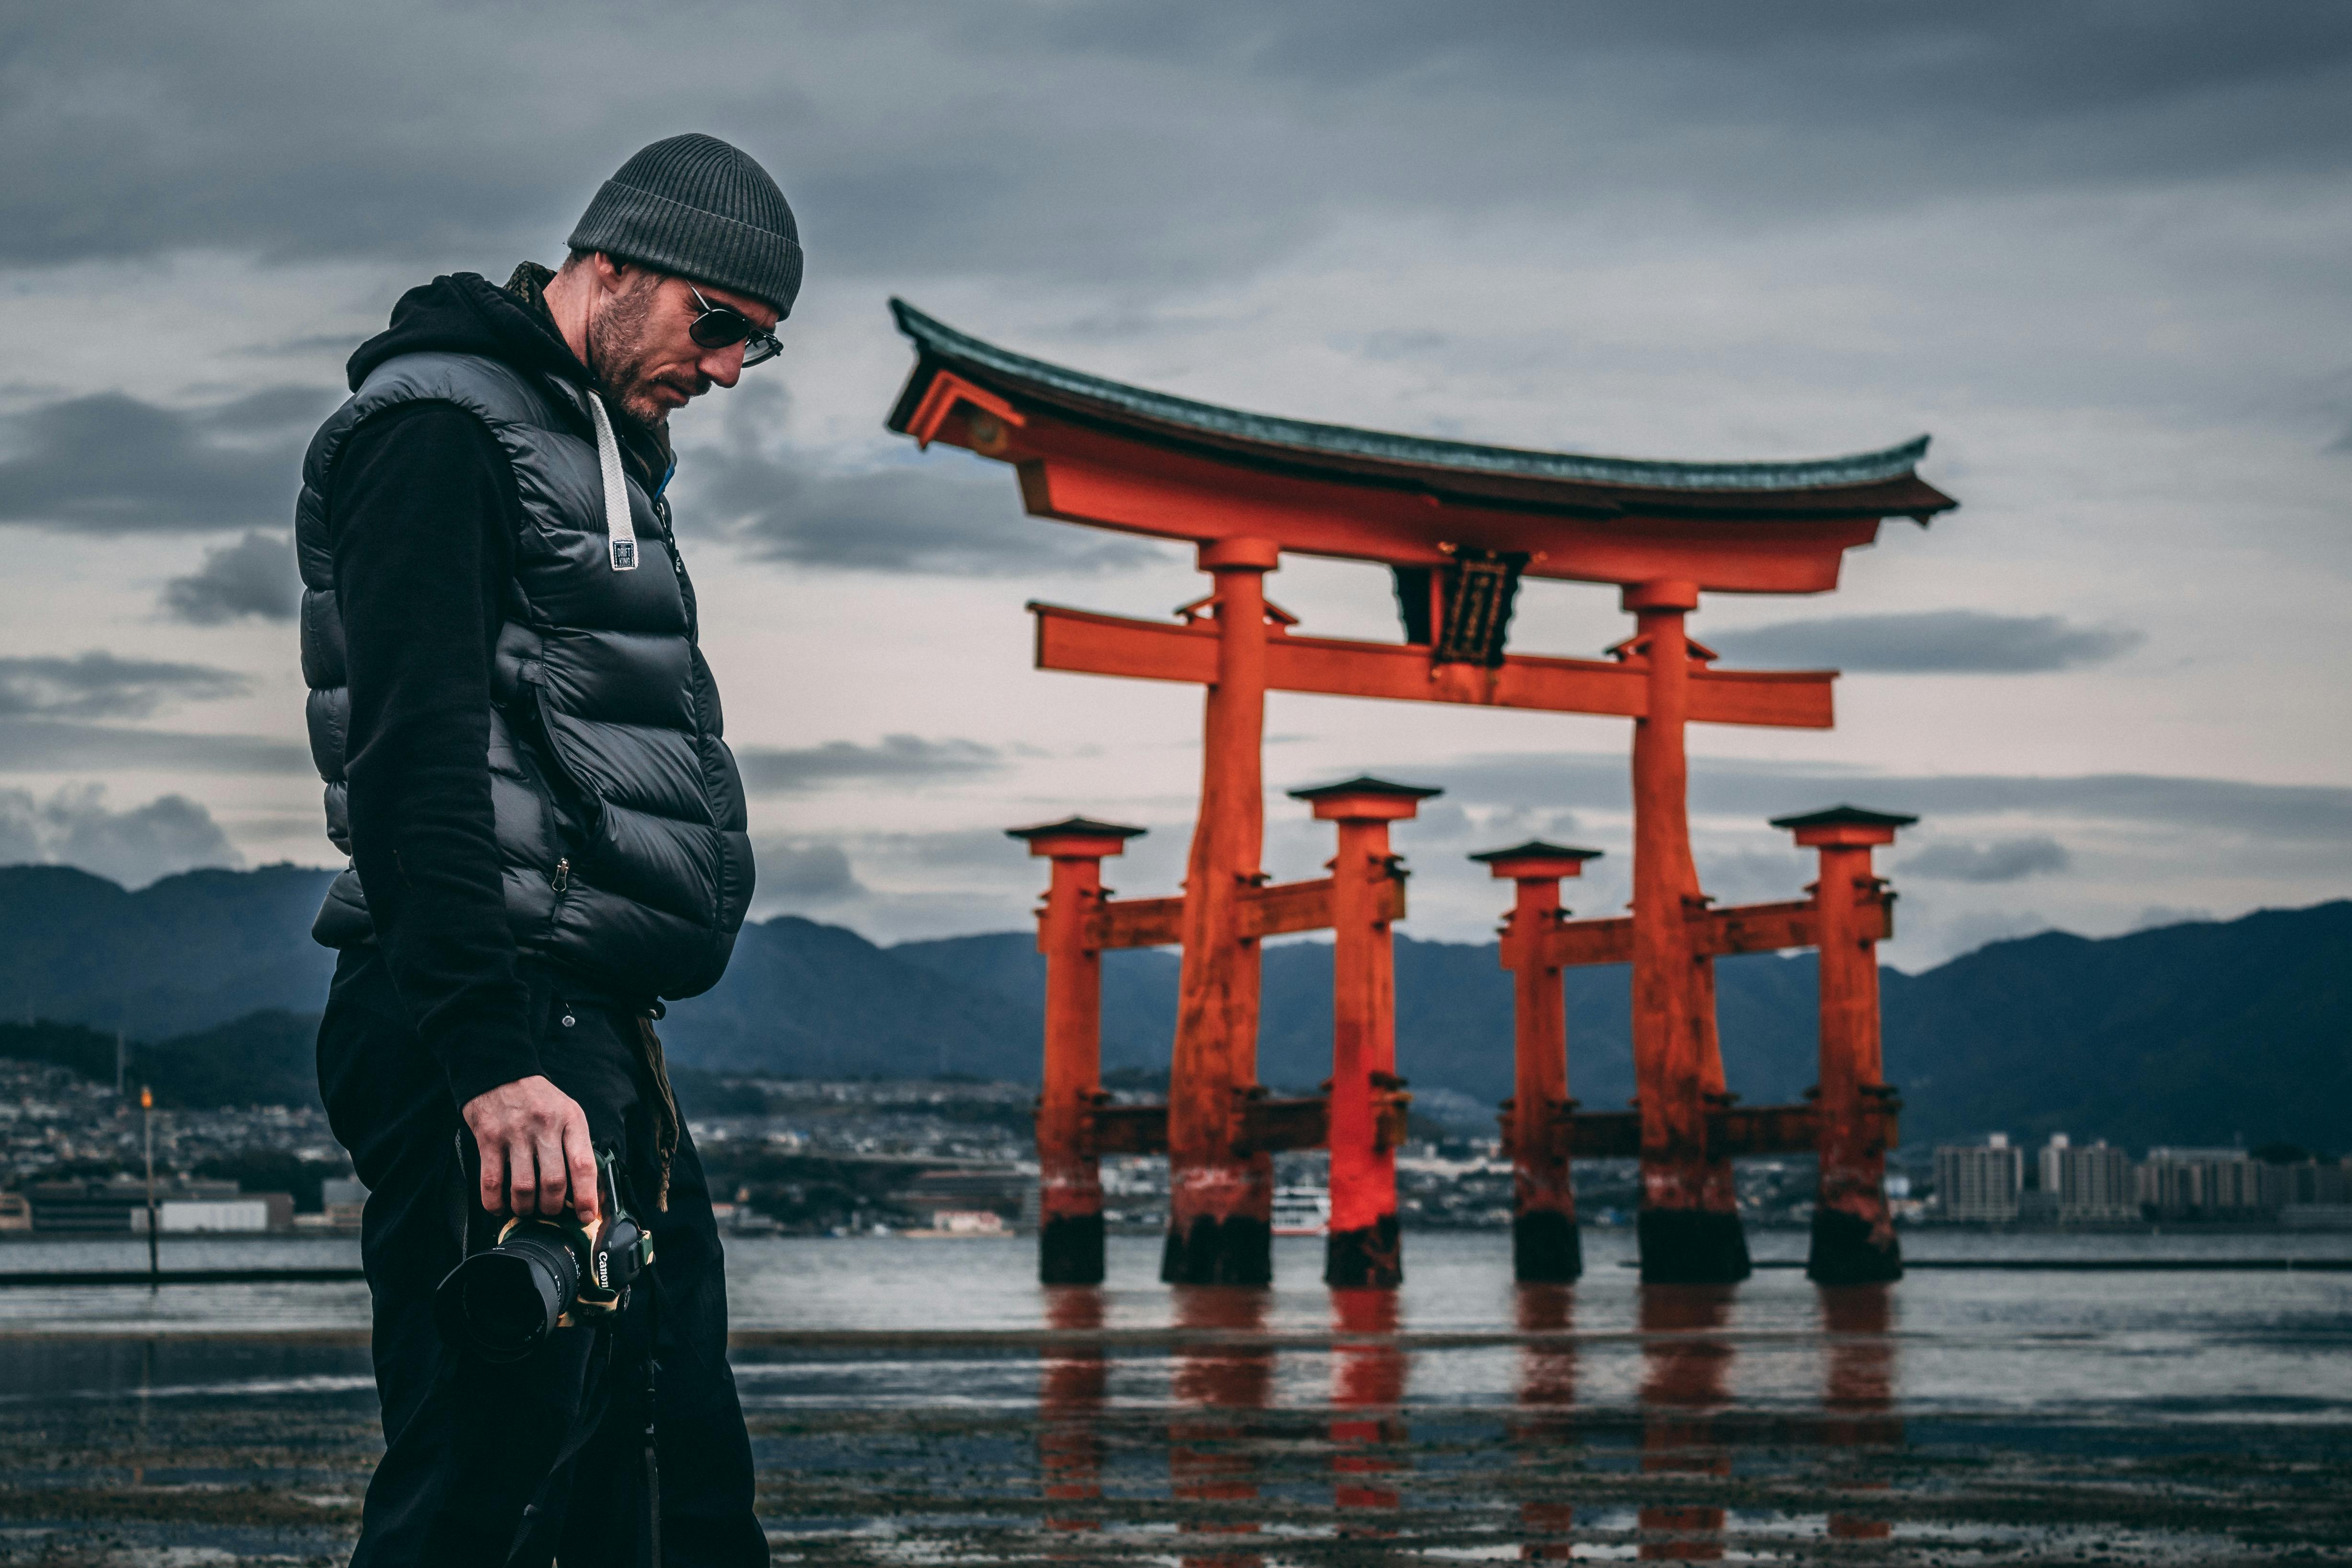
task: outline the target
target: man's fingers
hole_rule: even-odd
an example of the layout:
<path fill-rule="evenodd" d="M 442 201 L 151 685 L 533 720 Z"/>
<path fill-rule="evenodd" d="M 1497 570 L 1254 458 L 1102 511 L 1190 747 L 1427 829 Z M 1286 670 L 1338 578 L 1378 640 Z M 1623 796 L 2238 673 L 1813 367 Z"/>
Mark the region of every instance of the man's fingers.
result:
<path fill-rule="evenodd" d="M 539 1175 L 538 1208 L 542 1215 L 552 1216 L 561 1214 L 571 1193 L 570 1173 L 564 1155 L 562 1127 L 541 1132 L 536 1138 L 534 1149 Z"/>
<path fill-rule="evenodd" d="M 564 1124 L 564 1152 L 568 1158 L 573 1207 L 583 1224 L 593 1224 L 601 1209 L 595 1158 L 584 1114 L 575 1107 Z"/>
<path fill-rule="evenodd" d="M 508 1182 L 510 1197 L 509 1212 L 519 1217 L 535 1210 L 538 1179 L 531 1147 L 528 1141 L 517 1137 L 506 1148 L 506 1161 L 509 1168 Z"/>
<path fill-rule="evenodd" d="M 503 1148 L 497 1144 L 478 1144 L 480 1161 L 480 1200 L 485 1211 L 495 1214 L 503 1210 L 506 1195 L 506 1161 Z"/>

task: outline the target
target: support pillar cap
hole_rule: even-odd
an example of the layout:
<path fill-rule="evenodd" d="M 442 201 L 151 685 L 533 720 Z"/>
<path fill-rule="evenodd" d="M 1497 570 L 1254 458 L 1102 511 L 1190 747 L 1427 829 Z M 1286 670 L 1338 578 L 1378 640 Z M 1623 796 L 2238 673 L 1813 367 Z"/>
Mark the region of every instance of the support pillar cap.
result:
<path fill-rule="evenodd" d="M 1466 857 L 1475 862 L 1487 864 L 1494 878 L 1519 881 L 1538 881 L 1580 876 L 1585 862 L 1602 856 L 1601 850 L 1559 845 L 1538 840 L 1531 840 L 1512 848 L 1473 853 Z"/>
<path fill-rule="evenodd" d="M 1415 816 L 1420 801 L 1444 793 L 1441 789 L 1405 785 L 1361 774 L 1354 779 L 1333 784 L 1288 791 L 1291 798 L 1310 803 L 1317 820 L 1404 820 Z"/>
<path fill-rule="evenodd" d="M 1800 847 L 1864 847 L 1894 842 L 1897 830 L 1913 825 L 1919 820 L 1916 816 L 1874 811 L 1844 803 L 1823 810 L 1769 820 L 1770 826 L 1792 831 Z"/>
<path fill-rule="evenodd" d="M 1622 587 L 1622 601 L 1623 609 L 1629 612 L 1645 610 L 1686 612 L 1696 610 L 1699 602 L 1699 590 L 1696 583 L 1689 580 L 1666 579 L 1626 585 Z"/>
<path fill-rule="evenodd" d="M 1149 831 L 1143 828 L 1101 821 L 1076 815 L 1054 823 L 1006 830 L 1006 835 L 1027 842 L 1032 856 L 1064 858 L 1097 858 L 1123 853 L 1125 841 Z"/>
<path fill-rule="evenodd" d="M 1240 537 L 1206 541 L 1200 545 L 1198 556 L 1200 569 L 1206 570 L 1238 568 L 1272 570 L 1279 568 L 1280 547 L 1276 541 L 1258 538 Z"/>

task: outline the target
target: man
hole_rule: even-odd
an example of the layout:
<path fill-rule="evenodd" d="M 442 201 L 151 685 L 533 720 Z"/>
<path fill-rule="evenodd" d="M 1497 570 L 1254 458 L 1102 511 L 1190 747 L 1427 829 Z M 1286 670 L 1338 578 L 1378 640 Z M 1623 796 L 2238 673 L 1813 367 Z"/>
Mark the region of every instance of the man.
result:
<path fill-rule="evenodd" d="M 669 412 L 778 351 L 772 330 L 796 297 L 803 263 L 792 209 L 759 163 L 715 137 L 686 134 L 646 146 L 602 186 L 574 231 L 559 273 L 525 263 L 503 288 L 462 273 L 413 289 L 348 366 L 353 395 L 310 444 L 297 517 L 311 746 L 326 781 L 330 834 L 352 862 L 331 890 L 313 935 L 341 953 L 319 1039 L 320 1083 L 335 1130 L 371 1190 L 362 1229 L 387 1452 L 369 1487 L 355 1564 L 636 1563 L 659 1548 L 668 1563 L 764 1564 L 748 1439 L 726 1356 L 726 1307 L 719 1247 L 699 1162 L 676 1113 L 651 1019 L 722 974 L 753 888 L 744 803 L 667 503 Z M 493 1244 L 504 1218 L 572 1215 L 592 1225 L 617 1197 L 653 1235 L 656 1259 L 615 1325 L 560 1329 L 527 1360 L 495 1365 L 445 1344 L 433 1322 L 434 1290 L 467 1252 Z M 620 1192 L 598 1193 L 599 1152 L 618 1157 Z M 648 1446 L 658 1461 L 658 1517 L 649 1511 Z"/>

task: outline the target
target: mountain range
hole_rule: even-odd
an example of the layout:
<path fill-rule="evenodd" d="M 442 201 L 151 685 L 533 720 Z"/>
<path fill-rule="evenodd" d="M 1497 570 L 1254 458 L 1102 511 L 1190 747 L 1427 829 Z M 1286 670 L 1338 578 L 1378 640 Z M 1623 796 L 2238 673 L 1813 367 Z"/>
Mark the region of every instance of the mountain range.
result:
<path fill-rule="evenodd" d="M 1905 1092 L 1906 1142 L 1964 1137 L 1996 1129 L 2034 1140 L 2055 1129 L 2131 1145 L 2281 1140 L 2332 1150 L 2352 1144 L 2352 900 L 2092 939 L 2054 932 L 1992 945 L 1916 975 L 1882 969 L 1888 1075 Z M 306 935 L 330 873 L 289 866 L 184 873 L 134 892 L 69 867 L 0 867 L 0 1013 L 154 1040 L 142 1061 L 181 1053 L 194 1094 L 234 1098 L 238 1042 L 250 1033 L 256 1097 L 283 1097 L 334 961 Z M 726 979 L 709 995 L 674 1005 L 662 1030 L 677 1062 L 741 1075 L 1035 1078 L 1045 969 L 1028 932 L 877 946 L 844 928 L 782 915 L 745 928 Z M 1433 1113 L 1468 1124 L 1510 1090 L 1510 988 L 1493 945 L 1421 942 L 1400 935 L 1396 952 L 1399 1067 Z M 1794 1101 L 1813 1080 L 1815 986 L 1811 956 L 1754 955 L 1718 963 L 1718 1016 L 1730 1084 L 1750 1103 Z M 1265 951 L 1259 1076 L 1278 1087 L 1309 1087 L 1327 1075 L 1331 1022 L 1329 946 L 1303 940 Z M 1633 1092 L 1627 975 L 1614 967 L 1569 973 L 1571 1092 L 1591 1109 L 1622 1106 Z M 1105 1068 L 1164 1067 L 1174 1022 L 1178 958 L 1169 951 L 1118 951 L 1105 957 Z"/>

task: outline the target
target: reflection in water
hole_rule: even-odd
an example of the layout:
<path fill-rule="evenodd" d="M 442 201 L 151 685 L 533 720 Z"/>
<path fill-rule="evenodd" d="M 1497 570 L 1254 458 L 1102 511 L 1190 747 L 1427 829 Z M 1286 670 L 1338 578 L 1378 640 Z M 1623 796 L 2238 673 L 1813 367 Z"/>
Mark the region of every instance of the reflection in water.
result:
<path fill-rule="evenodd" d="M 1639 1322 L 1643 1333 L 1642 1469 L 1647 1474 L 1679 1473 L 1727 1476 L 1731 1467 L 1729 1451 L 1715 1437 L 1715 1418 L 1727 1401 L 1733 1347 L 1718 1335 L 1728 1321 L 1734 1288 L 1721 1285 L 1644 1285 L 1640 1288 Z M 1707 1506 L 1648 1506 L 1639 1510 L 1643 1560 L 1712 1560 L 1723 1557 L 1724 1509 Z"/>
<path fill-rule="evenodd" d="M 1172 1384 L 1177 1402 L 1202 1408 L 1171 1423 L 1170 1467 L 1172 1496 L 1186 1501 L 1231 1503 L 1258 1497 L 1248 1446 L 1252 1437 L 1249 1422 L 1234 1416 L 1267 1407 L 1274 1377 L 1274 1352 L 1263 1343 L 1188 1345 L 1180 1352 Z M 1171 1288 L 1180 1328 L 1263 1334 L 1269 1292 L 1254 1287 L 1179 1286 Z M 1190 1568 L 1257 1568 L 1262 1559 L 1247 1552 L 1187 1552 L 1181 1560 Z M 1243 1534 L 1258 1531 L 1255 1521 L 1194 1518 L 1180 1525 L 1186 1533 Z"/>
<path fill-rule="evenodd" d="M 1900 1448 L 1905 1438 L 1902 1419 L 1893 1413 L 1895 1342 L 1892 1337 L 1893 1293 L 1885 1284 L 1821 1289 L 1822 1322 L 1828 1336 L 1826 1385 L 1821 1441 L 1825 1448 L 1882 1451 Z M 1828 1517 L 1828 1534 L 1840 1540 L 1885 1540 L 1891 1538 L 1891 1522 L 1833 1511 Z M 1847 1483 L 1855 1491 L 1884 1490 L 1885 1481 L 1856 1479 Z"/>
<path fill-rule="evenodd" d="M 1381 1338 L 1336 1343 L 1334 1347 L 1332 1402 L 1338 1411 L 1349 1413 L 1329 1426 L 1336 1507 L 1341 1510 L 1395 1510 L 1402 1500 L 1396 1490 L 1377 1484 L 1377 1478 L 1404 1467 L 1398 1450 L 1405 1440 L 1406 1427 L 1400 1412 L 1406 1384 L 1407 1356 L 1392 1337 L 1400 1325 L 1397 1291 L 1384 1289 L 1332 1290 L 1334 1333 L 1343 1335 L 1376 1335 Z M 1347 1538 L 1385 1538 L 1394 1531 L 1343 1518 L 1339 1533 Z"/>
<path fill-rule="evenodd" d="M 1108 1367 L 1100 1341 L 1081 1341 L 1053 1346 L 1042 1359 L 1038 1443 L 1043 1495 L 1049 1503 L 1085 1502 L 1100 1499 L 1101 1447 L 1099 1419 L 1105 1399 Z M 1083 1333 L 1099 1330 L 1103 1322 L 1103 1296 L 1098 1286 L 1066 1286 L 1046 1290 L 1048 1324 L 1055 1330 Z M 1101 1518 L 1087 1511 L 1055 1509 L 1046 1513 L 1047 1528 L 1072 1531 L 1099 1529 Z"/>
<path fill-rule="evenodd" d="M 1517 1403 L 1523 1414 L 1509 1427 L 1520 1461 L 1541 1461 L 1544 1450 L 1573 1444 L 1577 1361 L 1573 1342 L 1563 1338 L 1547 1343 L 1531 1341 L 1521 1346 Z M 1523 1560 L 1569 1560 L 1574 1552 L 1567 1539 L 1575 1522 L 1572 1502 L 1528 1497 L 1520 1503 L 1521 1521 L 1531 1539 L 1520 1548 Z M 1574 1328 L 1574 1287 L 1564 1284 L 1521 1284 L 1516 1287 L 1515 1324 L 1523 1334 L 1566 1335 Z"/>

